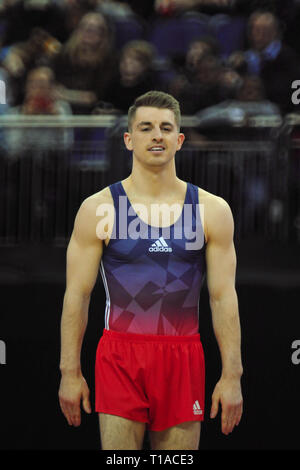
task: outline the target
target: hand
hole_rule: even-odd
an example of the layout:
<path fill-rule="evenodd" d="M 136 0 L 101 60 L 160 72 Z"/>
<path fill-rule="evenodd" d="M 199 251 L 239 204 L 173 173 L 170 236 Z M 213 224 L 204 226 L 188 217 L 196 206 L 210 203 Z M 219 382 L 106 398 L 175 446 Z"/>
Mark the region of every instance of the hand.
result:
<path fill-rule="evenodd" d="M 8 71 L 10 75 L 17 78 L 21 76 L 25 73 L 25 66 L 22 59 L 21 58 L 16 52 L 12 51 L 10 51 L 3 61 L 2 64 L 4 68 Z"/>
<path fill-rule="evenodd" d="M 84 378 L 80 373 L 80 375 L 68 374 L 67 373 L 62 375 L 59 392 L 59 400 L 62 411 L 67 420 L 69 425 L 78 427 L 81 422 L 81 415 L 80 404 L 82 399 L 83 410 L 84 409 L 86 413 L 91 413 L 91 407 L 89 397 L 90 392 L 86 382 Z"/>
<path fill-rule="evenodd" d="M 233 428 L 238 425 L 241 419 L 242 413 L 243 402 L 240 383 L 240 379 L 229 379 L 221 378 L 215 387 L 212 397 L 212 404 L 210 416 L 211 418 L 215 418 L 218 412 L 220 402 L 222 407 L 221 424 L 222 432 L 226 435 L 232 432 Z"/>
<path fill-rule="evenodd" d="M 235 51 L 229 56 L 227 62 L 229 67 L 234 68 L 232 69 L 237 69 L 242 66 L 245 62 L 246 61 L 244 53 L 241 51 Z"/>

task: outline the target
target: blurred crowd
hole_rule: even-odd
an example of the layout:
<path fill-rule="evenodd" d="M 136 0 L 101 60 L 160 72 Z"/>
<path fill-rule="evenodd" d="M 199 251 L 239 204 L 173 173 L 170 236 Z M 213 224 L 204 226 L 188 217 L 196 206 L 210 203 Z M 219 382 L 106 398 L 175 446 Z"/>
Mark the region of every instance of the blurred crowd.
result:
<path fill-rule="evenodd" d="M 284 115 L 298 110 L 291 100 L 293 80 L 300 79 L 300 37 L 297 32 L 300 16 L 300 0 L 294 0 L 169 0 L 117 1 L 109 0 L 0 0 L 0 79 L 6 83 L 7 103 L 4 113 L 13 114 L 85 115 L 109 113 L 125 114 L 135 98 L 146 91 L 154 89 L 170 92 L 179 100 L 184 115 L 218 110 L 238 102 L 251 114 Z M 186 44 L 182 35 L 182 47 L 172 47 L 172 35 L 180 21 L 186 21 L 187 28 L 193 18 L 199 25 L 199 35 L 195 34 Z M 181 28 L 176 36 L 183 34 Z M 166 48 L 169 39 L 171 46 Z"/>

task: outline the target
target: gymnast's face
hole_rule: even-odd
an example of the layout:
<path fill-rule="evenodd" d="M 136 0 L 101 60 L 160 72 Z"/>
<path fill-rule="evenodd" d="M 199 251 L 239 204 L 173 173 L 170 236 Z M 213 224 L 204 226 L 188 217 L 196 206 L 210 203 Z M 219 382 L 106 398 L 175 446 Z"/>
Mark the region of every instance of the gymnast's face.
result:
<path fill-rule="evenodd" d="M 145 106 L 141 106 L 137 110 L 131 125 L 131 131 L 124 134 L 124 139 L 127 149 L 133 151 L 133 158 L 138 160 L 141 163 L 147 166 L 160 166 L 164 165 L 174 158 L 176 151 L 181 149 L 185 136 L 178 129 L 173 111 L 166 109 Z"/>

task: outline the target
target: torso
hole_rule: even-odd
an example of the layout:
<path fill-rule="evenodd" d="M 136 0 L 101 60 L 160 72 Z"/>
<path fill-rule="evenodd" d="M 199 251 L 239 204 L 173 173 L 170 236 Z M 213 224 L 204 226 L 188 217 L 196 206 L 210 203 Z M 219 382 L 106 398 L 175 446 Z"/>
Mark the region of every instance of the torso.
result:
<path fill-rule="evenodd" d="M 166 204 L 178 204 L 178 211 L 173 214 L 167 225 L 154 226 L 151 211 L 152 200 L 145 197 L 140 201 L 132 191 L 130 195 L 125 192 L 126 185 L 119 182 L 112 189 L 114 196 L 102 192 L 102 200 L 114 202 L 116 209 L 116 219 L 118 215 L 117 201 L 122 200 L 118 197 L 123 195 L 121 215 L 128 211 L 127 225 L 128 231 L 124 239 L 120 234 L 118 222 L 106 240 L 101 265 L 101 270 L 107 297 L 105 320 L 105 327 L 116 331 L 146 334 L 179 335 L 191 335 L 198 333 L 198 306 L 201 287 L 205 272 L 205 241 L 203 235 L 203 225 L 198 204 L 202 202 L 201 195 L 205 200 L 206 192 L 192 185 L 183 182 L 178 192 L 162 202 Z M 148 209 L 149 225 L 142 217 L 137 217 L 138 204 L 143 204 Z M 130 227 L 134 227 L 134 237 L 130 232 Z M 192 234 L 197 242 L 193 244 Z M 136 232 L 141 232 L 137 239 Z M 185 223 L 181 222 L 184 215 Z M 189 205 L 189 210 L 183 211 Z"/>

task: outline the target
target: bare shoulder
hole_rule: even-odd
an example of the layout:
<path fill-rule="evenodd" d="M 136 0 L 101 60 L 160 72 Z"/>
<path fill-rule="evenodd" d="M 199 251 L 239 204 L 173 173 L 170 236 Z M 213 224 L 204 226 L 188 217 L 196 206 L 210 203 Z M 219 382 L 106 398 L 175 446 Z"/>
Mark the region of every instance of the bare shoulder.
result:
<path fill-rule="evenodd" d="M 89 196 L 85 199 L 83 201 L 80 207 L 80 210 L 87 211 L 87 212 L 92 211 L 93 211 L 101 204 L 109 204 L 113 203 L 113 201 L 109 187 L 105 187 L 105 188 Z"/>
<path fill-rule="evenodd" d="M 233 236 L 234 224 L 232 212 L 230 206 L 226 200 L 221 197 L 207 191 L 199 187 L 199 203 L 203 205 L 203 209 L 204 228 L 207 240 L 212 239 L 210 238 L 227 237 L 232 238 Z"/>
<path fill-rule="evenodd" d="M 83 200 L 80 206 L 76 215 L 74 226 L 74 233 L 78 235 L 94 238 L 96 237 L 96 228 L 98 223 L 101 218 L 99 215 L 99 208 L 107 204 L 112 205 L 113 201 L 109 187 L 106 187 L 100 191 L 89 196 Z"/>

